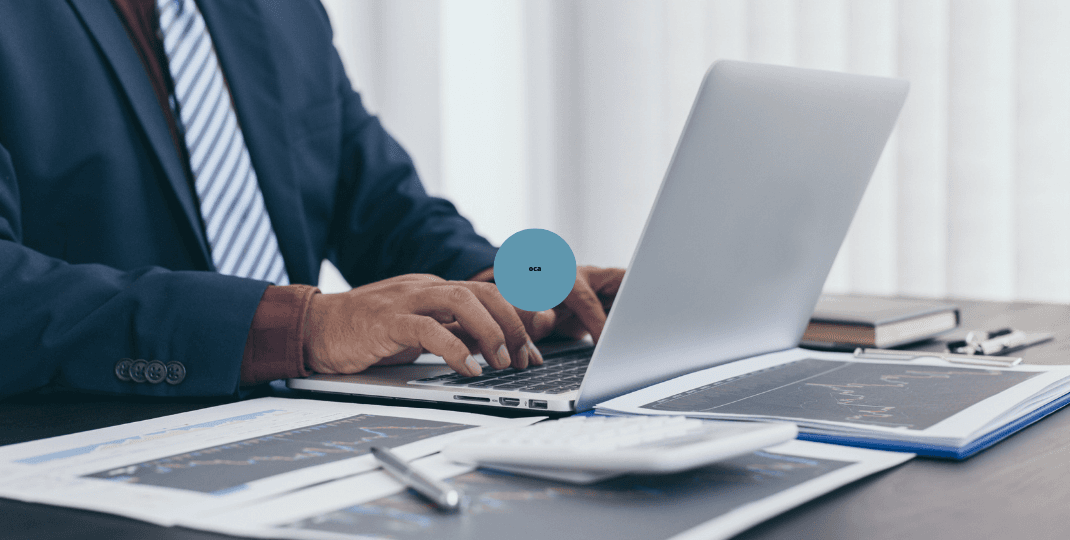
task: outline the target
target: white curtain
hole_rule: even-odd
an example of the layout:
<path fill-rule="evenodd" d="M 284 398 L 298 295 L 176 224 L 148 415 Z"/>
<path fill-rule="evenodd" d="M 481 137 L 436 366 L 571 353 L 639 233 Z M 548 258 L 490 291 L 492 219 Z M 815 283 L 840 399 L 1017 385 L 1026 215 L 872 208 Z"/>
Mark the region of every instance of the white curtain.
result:
<path fill-rule="evenodd" d="M 451 199 L 485 236 L 498 244 L 515 231 L 536 226 L 555 231 L 568 241 L 582 264 L 627 265 L 701 78 L 711 62 L 724 58 L 901 77 L 912 81 L 911 94 L 825 287 L 826 291 L 1070 302 L 1070 1 L 1047 0 L 324 0 L 351 80 L 368 105 L 414 157 L 428 191 Z M 335 291 L 345 286 L 327 268 L 323 287 Z"/>

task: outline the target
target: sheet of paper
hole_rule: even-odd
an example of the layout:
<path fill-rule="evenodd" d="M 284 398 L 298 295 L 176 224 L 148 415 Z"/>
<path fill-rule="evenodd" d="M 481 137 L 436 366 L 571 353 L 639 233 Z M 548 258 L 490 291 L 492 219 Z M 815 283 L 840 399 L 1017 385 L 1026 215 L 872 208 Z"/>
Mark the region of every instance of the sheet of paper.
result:
<path fill-rule="evenodd" d="M 1070 373 L 1066 366 L 1019 365 L 1012 368 L 976 367 L 950 363 L 930 356 L 908 361 L 855 359 L 852 355 L 796 349 L 742 360 L 690 374 L 597 405 L 598 412 L 627 414 L 676 415 L 725 419 L 775 419 L 796 422 L 802 430 L 858 434 L 897 440 L 925 440 L 936 444 L 960 446 L 1013 411 L 1043 405 L 1044 399 L 1066 394 Z"/>
<path fill-rule="evenodd" d="M 468 507 L 456 515 L 440 512 L 382 472 L 375 472 L 292 493 L 272 500 L 182 523 L 187 526 L 231 534 L 275 538 L 466 538 L 476 540 L 571 538 L 603 539 L 636 538 L 728 538 L 758 523 L 851 482 L 910 459 L 914 455 L 859 449 L 799 441 L 794 441 L 711 466 L 677 474 L 622 477 L 590 485 L 576 485 L 488 471 L 455 464 L 438 454 L 419 460 L 416 465 L 463 490 Z"/>
<path fill-rule="evenodd" d="M 406 460 L 435 453 L 453 438 L 467 435 L 466 430 L 531 424 L 542 418 L 505 419 L 459 412 L 294 399 L 262 398 L 107 428 L 0 448 L 0 497 L 107 512 L 165 525 L 204 512 L 261 499 L 299 488 L 373 470 L 378 466 L 368 450 L 373 444 L 391 447 Z"/>

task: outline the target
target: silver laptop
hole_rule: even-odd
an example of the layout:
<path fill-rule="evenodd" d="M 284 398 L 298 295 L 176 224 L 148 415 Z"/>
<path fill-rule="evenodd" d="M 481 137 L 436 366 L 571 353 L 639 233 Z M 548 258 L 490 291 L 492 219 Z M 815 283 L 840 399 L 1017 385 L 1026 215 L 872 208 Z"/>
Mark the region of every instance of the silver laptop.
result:
<path fill-rule="evenodd" d="M 909 84 L 903 80 L 721 60 L 711 67 L 703 82 L 597 346 L 582 342 L 541 347 L 545 365 L 524 370 L 486 370 L 481 377 L 463 377 L 440 362 L 375 368 L 353 375 L 317 375 L 287 381 L 289 388 L 319 392 L 560 412 L 590 409 L 599 402 L 674 377 L 730 361 L 796 347 L 808 323 L 828 273 L 906 97 Z"/>

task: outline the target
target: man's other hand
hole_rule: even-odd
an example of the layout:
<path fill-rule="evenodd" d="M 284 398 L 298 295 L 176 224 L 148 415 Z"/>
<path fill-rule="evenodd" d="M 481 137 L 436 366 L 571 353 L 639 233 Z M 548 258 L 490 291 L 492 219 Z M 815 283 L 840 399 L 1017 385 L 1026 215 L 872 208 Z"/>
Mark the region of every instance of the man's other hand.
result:
<path fill-rule="evenodd" d="M 494 284 L 474 281 L 447 281 L 434 275 L 408 274 L 366 285 L 344 293 L 314 295 L 309 307 L 305 327 L 305 336 L 309 366 L 315 372 L 333 374 L 356 373 L 374 365 L 409 363 L 425 350 L 443 358 L 455 371 L 468 376 L 480 375 L 482 369 L 470 354 L 469 347 L 447 325 L 460 329 L 491 367 L 499 369 L 511 366 L 522 369 L 530 363 L 542 364 L 542 360 L 534 346 L 518 311 L 502 297 Z M 581 308 L 590 321 L 590 307 Z"/>
<path fill-rule="evenodd" d="M 542 312 L 527 312 L 518 310 L 525 326 L 535 341 L 553 333 L 553 335 L 578 339 L 589 333 L 596 344 L 600 338 L 606 321 L 606 315 L 621 285 L 626 270 L 619 268 L 603 268 L 591 266 L 582 266 L 577 268 L 577 277 L 573 289 L 561 304 L 550 310 Z"/>
<path fill-rule="evenodd" d="M 592 266 L 582 266 L 577 268 L 577 276 L 573 289 L 561 304 L 549 310 L 538 312 L 531 312 L 515 308 L 525 326 L 528 335 L 536 341 L 550 335 L 578 339 L 589 333 L 596 343 L 600 338 L 606 319 L 606 315 L 619 289 L 626 271 L 620 268 L 603 268 Z M 466 336 L 461 328 L 455 325 L 450 325 L 450 329 L 474 348 L 475 342 Z M 471 278 L 478 281 L 488 281 L 494 278 L 490 268 Z"/>

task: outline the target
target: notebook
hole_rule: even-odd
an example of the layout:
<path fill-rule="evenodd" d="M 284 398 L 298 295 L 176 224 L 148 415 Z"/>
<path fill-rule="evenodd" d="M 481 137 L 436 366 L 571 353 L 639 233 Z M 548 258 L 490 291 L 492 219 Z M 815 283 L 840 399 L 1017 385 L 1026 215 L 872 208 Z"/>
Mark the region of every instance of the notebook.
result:
<path fill-rule="evenodd" d="M 802 340 L 801 345 L 808 348 L 852 350 L 857 347 L 886 348 L 896 347 L 930 338 L 958 327 L 960 318 L 958 306 L 942 302 L 895 298 L 866 297 L 839 295 L 823 295 L 818 302 Z"/>

